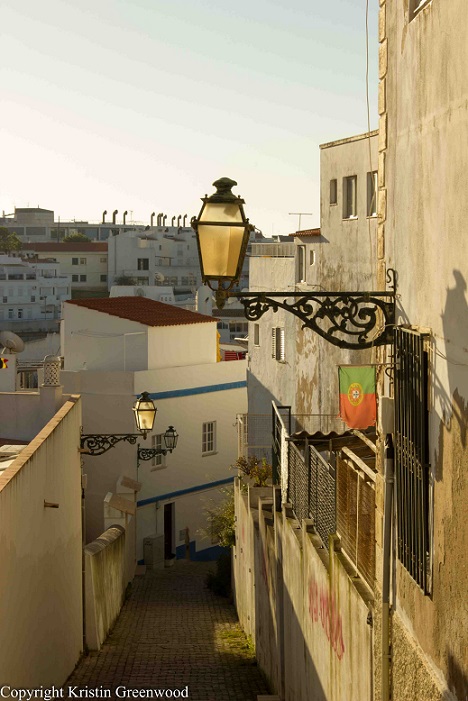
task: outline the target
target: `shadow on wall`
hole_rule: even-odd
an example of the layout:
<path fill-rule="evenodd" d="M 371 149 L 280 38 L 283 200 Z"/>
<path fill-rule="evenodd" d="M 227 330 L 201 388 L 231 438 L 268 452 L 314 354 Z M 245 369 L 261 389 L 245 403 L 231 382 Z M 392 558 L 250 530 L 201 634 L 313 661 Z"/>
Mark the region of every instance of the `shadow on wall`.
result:
<path fill-rule="evenodd" d="M 468 669 L 463 670 L 450 652 L 448 655 L 448 685 L 451 691 L 461 700 L 468 699 Z"/>
<path fill-rule="evenodd" d="M 442 318 L 444 336 L 447 352 L 447 368 L 449 389 L 448 394 L 436 381 L 435 392 L 443 408 L 444 418 L 446 422 L 450 421 L 452 415 L 459 424 L 462 445 L 466 448 L 467 434 L 467 417 L 466 404 L 463 398 L 468 395 L 468 361 L 463 361 L 458 352 L 457 356 L 451 356 L 451 349 L 455 352 L 461 350 L 464 355 L 468 350 L 468 304 L 466 298 L 467 283 L 460 270 L 454 270 L 453 275 L 455 279 L 455 287 L 447 289 L 445 306 Z"/>

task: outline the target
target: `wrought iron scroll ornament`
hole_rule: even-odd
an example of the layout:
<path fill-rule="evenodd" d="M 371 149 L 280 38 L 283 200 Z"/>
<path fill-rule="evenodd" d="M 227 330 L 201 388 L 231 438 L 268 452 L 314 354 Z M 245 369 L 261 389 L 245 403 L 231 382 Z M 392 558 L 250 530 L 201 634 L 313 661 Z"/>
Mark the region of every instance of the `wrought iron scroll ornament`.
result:
<path fill-rule="evenodd" d="M 244 307 L 245 317 L 250 321 L 257 321 L 270 309 L 275 312 L 280 308 L 292 313 L 303 322 L 303 328 L 309 328 L 334 345 L 342 348 L 353 349 L 362 349 L 392 343 L 395 317 L 396 273 L 390 268 L 387 272 L 387 282 L 390 289 L 386 291 L 362 292 L 315 292 L 307 293 L 295 292 L 271 293 L 267 292 L 247 293 L 230 293 L 229 296 L 238 298 Z"/>
<path fill-rule="evenodd" d="M 173 452 L 169 449 L 155 448 L 142 448 L 138 447 L 138 460 L 146 461 L 150 460 L 159 455 L 163 455 L 166 456 L 168 452 Z"/>
<path fill-rule="evenodd" d="M 141 434 L 82 434 L 80 442 L 81 454 L 96 456 L 102 455 L 121 441 L 125 441 L 133 445 L 136 443 L 137 439 L 141 438 Z"/>

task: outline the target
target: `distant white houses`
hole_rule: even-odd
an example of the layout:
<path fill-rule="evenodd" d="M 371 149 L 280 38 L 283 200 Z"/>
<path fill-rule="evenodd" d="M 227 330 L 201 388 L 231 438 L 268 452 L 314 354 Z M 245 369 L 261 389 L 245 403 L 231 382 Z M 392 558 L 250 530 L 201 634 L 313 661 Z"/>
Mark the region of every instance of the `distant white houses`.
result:
<path fill-rule="evenodd" d="M 62 274 L 58 263 L 39 259 L 32 263 L 26 262 L 15 256 L 0 255 L 0 322 L 8 322 L 9 328 L 14 329 L 15 322 L 21 322 L 25 320 L 56 319 L 60 317 L 62 301 L 69 298 L 71 294 L 71 281 L 70 276 Z"/>
<path fill-rule="evenodd" d="M 236 415 L 246 412 L 246 360 L 219 362 L 217 322 L 214 318 L 138 296 L 68 301 L 63 305 L 62 348 L 65 363 L 61 378 L 66 389 L 82 396 L 84 433 L 135 433 L 129 409 L 143 390 L 149 392 L 158 410 L 153 431 L 146 441 L 139 441 L 142 447 L 164 447 L 163 435 L 169 425 L 175 426 L 180 436 L 176 450 L 170 454 L 137 464 L 137 446 L 120 443 L 101 457 L 85 457 L 85 471 L 88 476 L 86 499 L 88 541 L 100 534 L 104 524 L 103 500 L 108 492 L 113 491 L 123 473 L 142 483 L 139 495 L 137 547 L 138 559 L 143 558 L 143 538 L 164 535 L 166 554 L 185 555 L 187 533 L 192 557 L 210 557 L 216 544 L 202 537 L 200 531 L 207 523 L 202 509 L 220 498 L 219 488 L 231 483 L 235 473 L 228 467 L 237 459 Z"/>

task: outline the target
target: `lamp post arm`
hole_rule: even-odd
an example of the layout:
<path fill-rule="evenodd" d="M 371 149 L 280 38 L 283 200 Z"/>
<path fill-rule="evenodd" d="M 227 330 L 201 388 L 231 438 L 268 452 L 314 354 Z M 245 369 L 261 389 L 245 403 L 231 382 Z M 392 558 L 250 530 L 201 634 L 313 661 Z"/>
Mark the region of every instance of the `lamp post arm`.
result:
<path fill-rule="evenodd" d="M 82 434 L 80 440 L 80 452 L 85 455 L 98 456 L 103 454 L 120 442 L 124 441 L 134 445 L 139 438 L 146 438 L 146 435 L 139 433 L 141 434 Z"/>

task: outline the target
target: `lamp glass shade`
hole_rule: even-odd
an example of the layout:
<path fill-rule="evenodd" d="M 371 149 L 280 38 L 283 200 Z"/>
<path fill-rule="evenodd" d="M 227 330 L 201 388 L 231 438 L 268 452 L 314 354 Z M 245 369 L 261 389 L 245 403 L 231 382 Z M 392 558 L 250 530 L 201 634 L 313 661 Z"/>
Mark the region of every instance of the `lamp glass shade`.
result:
<path fill-rule="evenodd" d="M 151 431 L 154 425 L 155 415 L 157 410 L 152 400 L 147 392 L 143 392 L 141 396 L 138 398 L 133 407 L 137 429 L 144 433 Z"/>
<path fill-rule="evenodd" d="M 176 447 L 179 435 L 173 426 L 169 426 L 164 435 L 164 440 L 166 448 L 171 451 L 175 449 Z"/>
<path fill-rule="evenodd" d="M 237 279 L 242 263 L 240 259 L 244 246 L 244 239 L 248 234 L 239 204 L 235 203 L 218 203 L 206 202 L 199 219 L 197 231 L 198 235 L 203 277 L 213 279 Z"/>

